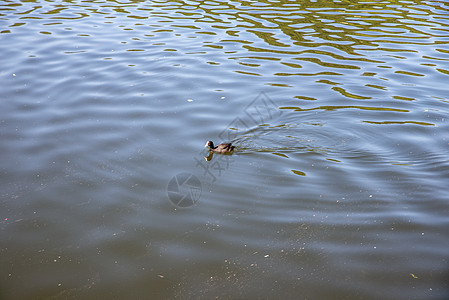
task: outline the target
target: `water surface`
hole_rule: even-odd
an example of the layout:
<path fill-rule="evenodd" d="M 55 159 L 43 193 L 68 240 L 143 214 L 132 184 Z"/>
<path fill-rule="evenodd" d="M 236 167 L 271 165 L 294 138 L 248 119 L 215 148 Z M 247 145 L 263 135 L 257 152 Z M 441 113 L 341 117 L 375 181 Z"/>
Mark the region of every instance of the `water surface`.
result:
<path fill-rule="evenodd" d="M 6 299 L 74 298 L 163 299 L 446 299 L 449 294 L 449 217 L 449 128 L 447 120 L 449 111 L 449 5 L 442 1 L 141 1 L 5 1 L 0 4 L 0 200 L 0 297 Z M 238 147 L 232 156 L 215 155 L 206 161 L 205 141 L 231 141 Z M 173 196 L 188 197 L 184 205 L 173 205 Z M 183 184 L 183 178 L 197 178 Z"/>

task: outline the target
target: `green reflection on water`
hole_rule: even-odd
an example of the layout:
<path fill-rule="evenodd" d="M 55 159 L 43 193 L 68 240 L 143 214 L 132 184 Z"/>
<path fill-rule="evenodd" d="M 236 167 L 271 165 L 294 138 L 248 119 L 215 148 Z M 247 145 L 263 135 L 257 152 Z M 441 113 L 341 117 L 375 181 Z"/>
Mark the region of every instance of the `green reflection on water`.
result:
<path fill-rule="evenodd" d="M 359 106 L 354 106 L 356 105 L 348 106 L 320 106 L 312 108 L 307 109 L 303 109 L 299 107 L 280 107 L 279 109 L 293 110 L 296 111 L 306 111 L 321 110 L 325 110 L 330 111 L 344 109 L 350 109 L 350 108 L 362 110 L 383 111 L 404 112 L 409 112 L 409 110 L 392 108 L 380 107 Z"/>
<path fill-rule="evenodd" d="M 301 171 L 295 170 L 291 170 L 294 174 L 302 176 L 306 176 L 306 173 L 305 173 Z"/>
<path fill-rule="evenodd" d="M 394 124 L 396 125 L 411 124 L 425 126 L 434 126 L 436 125 L 432 123 L 413 121 L 362 121 L 365 123 L 373 124 L 386 125 L 390 125 Z"/>
<path fill-rule="evenodd" d="M 275 155 L 286 158 L 290 158 L 288 156 L 282 153 L 273 152 L 272 154 Z"/>
<path fill-rule="evenodd" d="M 373 97 L 369 97 L 357 95 L 348 92 L 344 89 L 339 87 L 332 87 L 332 89 L 338 92 L 344 96 L 348 98 L 358 99 L 363 100 L 370 99 Z"/>

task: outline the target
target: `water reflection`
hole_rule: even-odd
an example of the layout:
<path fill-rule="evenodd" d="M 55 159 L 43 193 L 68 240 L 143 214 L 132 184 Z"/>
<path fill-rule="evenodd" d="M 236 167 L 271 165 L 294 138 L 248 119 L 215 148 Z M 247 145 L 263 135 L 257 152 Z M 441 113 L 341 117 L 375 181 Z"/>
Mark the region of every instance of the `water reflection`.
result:
<path fill-rule="evenodd" d="M 42 23 L 45 28 L 41 33 L 50 35 L 61 30 L 72 30 L 61 22 L 47 22 L 51 20 L 75 20 L 85 18 L 103 18 L 103 25 L 98 24 L 93 27 L 109 24 L 120 30 L 135 31 L 133 41 L 121 41 L 131 46 L 126 51 L 152 51 L 145 43 L 136 48 L 137 41 L 144 41 L 151 37 L 156 40 L 169 33 L 198 41 L 191 44 L 202 47 L 206 51 L 186 51 L 191 55 L 206 54 L 212 49 L 221 51 L 229 60 L 237 62 L 235 73 L 251 76 L 266 76 L 265 69 L 270 68 L 274 77 L 319 76 L 323 82 L 329 77 L 340 77 L 348 73 L 369 69 L 378 71 L 369 72 L 380 79 L 391 80 L 382 68 L 392 68 L 392 73 L 404 76 L 421 77 L 433 70 L 444 75 L 449 75 L 447 68 L 435 64 L 434 61 L 448 61 L 447 51 L 441 47 L 446 44 L 446 21 L 447 7 L 443 2 L 393 1 L 380 5 L 376 3 L 360 3 L 348 4 L 336 1 L 303 2 L 261 1 L 226 2 L 222 1 L 154 1 L 150 3 L 139 1 L 127 1 L 118 3 L 114 1 L 85 1 L 81 3 L 67 5 L 44 2 L 39 5 L 28 3 L 5 4 L 4 16 L 8 16 L 9 28 L 2 33 L 12 33 L 18 29 Z M 348 98 L 371 99 L 368 92 L 357 94 L 348 87 L 330 87 L 334 91 Z M 420 58 L 433 63 L 417 65 L 413 63 L 420 46 L 435 45 L 435 52 L 422 54 Z M 271 86 L 296 88 L 298 84 L 269 82 Z M 162 46 L 162 51 L 181 51 L 162 42 L 156 45 Z M 130 20 L 126 25 L 114 22 L 122 15 Z M 387 90 L 387 84 L 372 84 L 371 87 Z M 221 66 L 224 61 L 207 61 L 212 65 Z M 339 84 L 346 85 L 346 81 L 341 78 Z M 91 34 L 78 35 L 89 39 Z M 250 55 L 241 55 L 246 51 Z"/>
<path fill-rule="evenodd" d="M 443 1 L 404 1 L 396 0 L 364 2 L 332 1 L 50 1 L 30 1 L 3 1 L 0 5 L 1 114 L 0 123 L 1 244 L 2 260 L 1 295 L 7 298 L 144 298 L 150 295 L 160 298 L 288 298 L 299 294 L 306 298 L 326 299 L 341 298 L 444 299 L 448 238 L 447 231 L 448 125 L 448 4 Z M 234 142 L 238 148 L 233 156 L 199 152 L 205 139 Z M 189 208 L 181 209 L 168 203 L 167 192 L 178 205 L 190 191 Z M 201 183 L 201 195 L 198 183 L 183 185 L 192 173 Z"/>
<path fill-rule="evenodd" d="M 204 156 L 204 159 L 207 161 L 211 161 L 213 158 L 215 153 L 216 156 L 222 155 L 227 156 L 231 156 L 235 153 L 220 153 L 218 154 L 211 151 L 208 152 L 210 153 L 206 156 Z"/>

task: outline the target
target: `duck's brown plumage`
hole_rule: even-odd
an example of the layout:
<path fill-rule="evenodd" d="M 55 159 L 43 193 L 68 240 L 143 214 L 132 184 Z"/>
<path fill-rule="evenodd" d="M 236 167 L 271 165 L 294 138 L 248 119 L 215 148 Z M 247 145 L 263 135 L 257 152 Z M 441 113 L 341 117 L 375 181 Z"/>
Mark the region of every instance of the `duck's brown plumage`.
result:
<path fill-rule="evenodd" d="M 212 141 L 208 141 L 206 144 L 206 147 L 209 147 L 210 151 L 212 151 L 218 153 L 229 153 L 233 151 L 235 147 L 235 146 L 232 145 L 232 143 L 228 143 L 220 144 L 214 147 L 214 145 Z"/>

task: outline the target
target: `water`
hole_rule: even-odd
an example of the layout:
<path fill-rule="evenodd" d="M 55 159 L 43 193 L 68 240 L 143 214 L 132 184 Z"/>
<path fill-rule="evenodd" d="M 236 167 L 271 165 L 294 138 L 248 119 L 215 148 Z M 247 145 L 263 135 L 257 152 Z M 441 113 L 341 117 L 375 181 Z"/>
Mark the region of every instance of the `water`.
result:
<path fill-rule="evenodd" d="M 449 186 L 448 76 L 449 72 L 449 5 L 444 1 L 240 1 L 5 1 L 0 4 L 0 201 L 1 205 L 0 266 L 0 295 L 2 299 L 143 299 L 446 299 L 449 294 Z M 214 155 L 205 161 L 205 141 L 232 141 L 238 147 L 233 155 Z"/>

